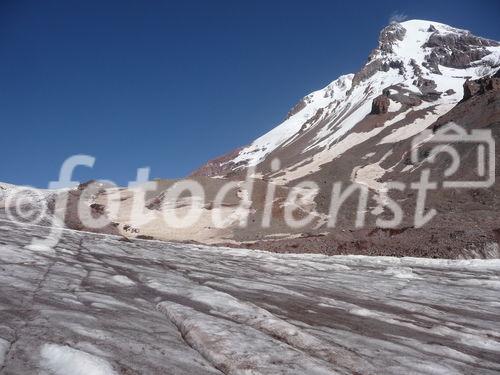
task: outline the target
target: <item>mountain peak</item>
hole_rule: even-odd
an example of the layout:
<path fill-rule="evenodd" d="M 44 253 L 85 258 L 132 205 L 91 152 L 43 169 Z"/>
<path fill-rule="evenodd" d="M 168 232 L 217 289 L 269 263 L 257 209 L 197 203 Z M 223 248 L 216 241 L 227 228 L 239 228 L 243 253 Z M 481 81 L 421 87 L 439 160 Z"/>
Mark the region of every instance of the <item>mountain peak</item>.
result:
<path fill-rule="evenodd" d="M 441 74 L 438 65 L 459 69 L 469 68 L 477 61 L 492 53 L 487 47 L 499 47 L 498 42 L 473 35 L 470 31 L 456 28 L 438 22 L 414 19 L 399 23 L 393 22 L 380 32 L 379 45 L 370 56 L 370 60 L 379 59 L 398 59 L 406 63 L 412 60 L 427 69 L 432 73 Z M 499 64 L 500 57 L 497 50 L 493 57 L 492 66 Z"/>
<path fill-rule="evenodd" d="M 285 121 L 233 155 L 224 159 L 216 169 L 216 175 L 224 176 L 228 173 L 243 173 L 248 166 L 257 166 L 257 173 L 279 184 L 287 184 L 315 173 L 321 174 L 348 150 L 365 142 L 369 143 L 387 128 L 393 127 L 394 134 L 379 138 L 380 144 L 404 142 L 409 138 L 429 126 L 461 101 L 464 96 L 464 82 L 494 74 L 500 66 L 500 43 L 473 35 L 468 31 L 437 22 L 424 20 L 409 20 L 400 23 L 394 22 L 381 30 L 379 42 L 360 71 L 339 77 L 324 88 L 305 96 L 288 114 Z M 269 170 L 270 160 L 279 156 L 284 160 L 282 172 L 278 173 Z M 416 122 L 419 126 L 411 126 L 412 122 Z"/>

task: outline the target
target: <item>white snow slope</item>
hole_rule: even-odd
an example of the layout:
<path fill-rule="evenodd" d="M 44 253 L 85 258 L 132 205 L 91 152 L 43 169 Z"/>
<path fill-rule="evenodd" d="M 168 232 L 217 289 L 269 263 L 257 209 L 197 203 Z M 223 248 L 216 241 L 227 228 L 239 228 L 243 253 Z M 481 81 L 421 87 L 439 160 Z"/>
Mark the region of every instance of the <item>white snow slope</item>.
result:
<path fill-rule="evenodd" d="M 397 67 L 392 67 L 385 71 L 380 70 L 353 85 L 354 73 L 342 76 L 322 89 L 312 93 L 303 98 L 303 108 L 291 116 L 282 123 L 241 150 L 237 156 L 226 163 L 237 163 L 235 169 L 258 165 L 272 152 L 298 139 L 305 130 L 314 131 L 316 135 L 301 152 L 314 151 L 314 156 L 306 160 L 300 160 L 294 165 L 287 166 L 287 173 L 285 177 L 277 178 L 275 182 L 284 182 L 293 180 L 320 169 L 321 165 L 336 158 L 354 146 L 380 133 L 385 127 L 393 125 L 396 121 L 387 124 L 369 133 L 349 135 L 351 129 L 370 113 L 372 100 L 390 86 L 395 85 L 420 95 L 420 88 L 416 86 L 416 78 L 422 78 L 434 81 L 438 93 L 453 90 L 452 94 L 443 95 L 433 102 L 425 102 L 400 114 L 399 119 L 403 119 L 411 112 L 435 106 L 431 116 L 427 116 L 418 128 L 422 130 L 448 111 L 463 98 L 463 84 L 467 78 L 474 79 L 494 73 L 500 64 L 500 47 L 483 47 L 490 53 L 467 68 L 459 69 L 439 66 L 440 75 L 433 71 L 426 63 L 426 57 L 432 50 L 424 45 L 433 33 L 461 35 L 466 35 L 470 32 L 435 22 L 422 20 L 411 20 L 398 24 L 406 31 L 403 40 L 396 40 L 390 52 L 379 48 L 374 51 L 365 67 L 377 60 L 383 63 L 401 63 L 405 73 L 401 73 Z M 399 132 L 385 142 L 396 143 L 415 135 L 414 133 Z M 392 101 L 390 111 L 396 112 L 401 105 Z"/>

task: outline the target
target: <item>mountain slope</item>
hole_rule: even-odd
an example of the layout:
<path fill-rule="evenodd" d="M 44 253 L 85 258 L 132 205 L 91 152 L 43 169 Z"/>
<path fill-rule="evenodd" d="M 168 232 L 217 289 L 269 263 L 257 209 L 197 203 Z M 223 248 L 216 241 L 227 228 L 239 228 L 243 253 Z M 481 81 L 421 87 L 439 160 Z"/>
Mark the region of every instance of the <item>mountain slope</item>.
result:
<path fill-rule="evenodd" d="M 244 178 L 249 167 L 255 168 L 254 176 L 273 183 L 292 187 L 309 181 L 317 186 L 313 207 L 318 212 L 317 219 L 301 231 L 287 231 L 297 237 L 281 237 L 280 241 L 271 240 L 272 232 L 284 233 L 282 227 L 265 230 L 257 227 L 235 231 L 235 238 L 242 240 L 260 238 L 256 243 L 246 246 L 279 251 L 309 251 L 333 254 L 353 253 L 377 255 L 409 255 L 433 257 L 499 256 L 500 226 L 497 215 L 500 208 L 500 153 L 495 151 L 496 168 L 492 173 L 496 180 L 490 187 L 479 189 L 444 189 L 441 184 L 451 159 L 441 156 L 432 164 L 428 163 L 430 148 L 419 148 L 420 161 L 416 164 L 412 159 L 413 139 L 425 130 L 436 131 L 451 123 L 458 124 L 464 131 L 489 130 L 496 144 L 500 139 L 500 46 L 498 42 L 474 36 L 469 32 L 431 21 L 413 20 L 392 24 L 381 31 L 378 45 L 359 72 L 340 77 L 324 88 L 306 96 L 294 107 L 284 122 L 247 146 L 211 162 L 194 173 L 229 178 Z M 355 226 L 356 215 L 359 211 L 357 197 L 347 200 L 338 215 L 337 224 L 333 229 L 327 226 L 332 196 L 332 187 L 336 182 L 357 183 L 368 187 L 371 193 L 366 210 L 366 224 L 362 229 Z M 430 181 L 439 181 L 438 188 L 428 194 L 424 210 L 436 210 L 436 216 L 423 228 L 415 227 L 413 213 L 416 209 L 416 191 L 411 189 L 411 184 L 420 179 L 423 170 L 430 167 Z M 397 228 L 389 229 L 380 228 L 376 220 L 378 215 L 389 219 L 393 213 L 381 204 L 382 195 L 393 182 L 404 183 L 405 189 L 391 191 L 391 198 L 402 207 L 404 218 Z M 456 147 L 461 156 L 460 167 L 453 177 L 458 180 L 471 180 L 477 167 L 477 145 L 465 144 Z M 251 221 L 259 222 L 258 216 Z"/>
<path fill-rule="evenodd" d="M 198 170 L 194 174 L 225 176 L 240 175 L 248 166 L 256 166 L 258 174 L 280 184 L 286 184 L 322 169 L 331 160 L 341 158 L 355 146 L 379 135 L 379 144 L 393 144 L 410 138 L 429 126 L 441 116 L 450 111 L 463 97 L 463 85 L 467 79 L 475 79 L 495 73 L 500 65 L 500 46 L 498 42 L 474 36 L 469 32 L 431 21 L 412 20 L 401 23 L 393 23 L 381 31 L 378 48 L 371 53 L 367 62 L 361 71 L 340 77 L 324 88 L 306 96 L 294 107 L 285 121 L 244 148 L 212 162 Z M 281 169 L 276 172 L 270 171 L 270 161 L 277 157 L 281 162 Z M 372 153 L 371 149 L 366 151 L 366 155 Z"/>

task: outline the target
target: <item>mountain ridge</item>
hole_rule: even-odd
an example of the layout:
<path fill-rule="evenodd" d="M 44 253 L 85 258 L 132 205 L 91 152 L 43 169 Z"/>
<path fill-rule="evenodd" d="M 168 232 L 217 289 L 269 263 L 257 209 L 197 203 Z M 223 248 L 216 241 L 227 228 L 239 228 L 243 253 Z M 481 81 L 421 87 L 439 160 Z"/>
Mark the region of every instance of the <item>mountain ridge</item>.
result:
<path fill-rule="evenodd" d="M 500 64 L 500 48 L 498 42 L 488 39 L 474 36 L 469 31 L 459 29 L 437 22 L 421 20 L 411 20 L 400 23 L 393 23 L 384 28 L 380 33 L 378 45 L 370 54 L 365 65 L 359 72 L 341 76 L 323 88 L 306 95 L 292 108 L 284 122 L 257 139 L 249 145 L 231 153 L 238 155 L 232 158 L 227 154 L 217 159 L 212 166 L 216 165 L 217 174 L 210 174 L 203 166 L 192 174 L 197 175 L 209 175 L 223 177 L 249 166 L 262 164 L 268 155 L 281 146 L 285 146 L 290 142 L 296 142 L 311 127 L 321 130 L 317 132 L 316 137 L 297 150 L 303 154 L 312 149 L 321 149 L 346 135 L 357 124 L 372 111 L 372 100 L 381 95 L 393 85 L 397 85 L 410 95 L 410 100 L 400 97 L 398 101 L 392 98 L 393 108 L 404 101 L 421 101 L 442 105 L 458 103 L 462 98 L 462 86 L 467 79 L 476 79 L 496 72 Z M 452 106 L 446 106 L 436 111 L 440 116 L 447 112 Z M 302 171 L 318 165 L 303 165 Z M 267 176 L 277 183 L 287 182 Z M 298 159 L 295 164 L 303 163 Z M 331 131 L 336 126 L 336 132 Z M 217 165 L 218 159 L 222 161 Z"/>

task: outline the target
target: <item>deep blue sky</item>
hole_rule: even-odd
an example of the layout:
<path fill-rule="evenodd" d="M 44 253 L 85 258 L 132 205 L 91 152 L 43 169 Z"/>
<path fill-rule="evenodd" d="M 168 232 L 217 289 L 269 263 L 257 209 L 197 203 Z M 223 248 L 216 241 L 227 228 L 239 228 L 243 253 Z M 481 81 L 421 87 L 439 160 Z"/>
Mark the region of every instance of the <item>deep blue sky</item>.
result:
<path fill-rule="evenodd" d="M 364 62 L 376 42 L 379 30 L 388 23 L 392 14 L 399 13 L 411 18 L 429 19 L 468 29 L 479 35 L 500 40 L 500 1 L 414 1 L 404 6 L 398 1 L 253 1 L 73 0 L 0 0 L 0 117 L 2 156 L 0 160 L 0 181 L 46 187 L 48 181 L 56 179 L 61 163 L 66 157 L 78 153 L 90 154 L 98 158 L 93 169 L 80 168 L 78 179 L 107 178 L 123 185 L 134 178 L 138 167 L 151 166 L 153 177 L 179 177 L 185 175 L 207 160 L 245 144 L 277 125 L 299 98 L 327 84 L 339 75 L 356 71 Z"/>

